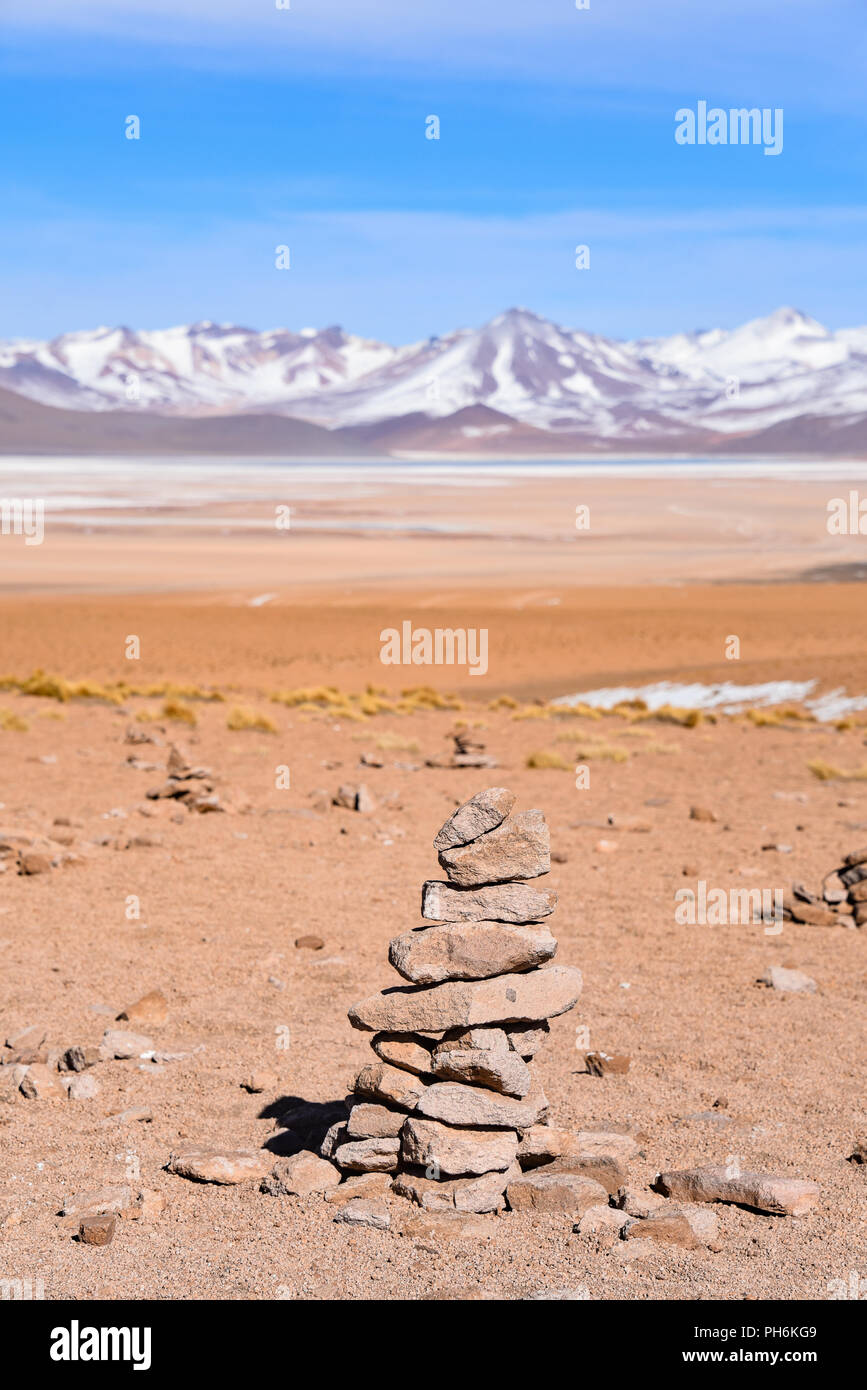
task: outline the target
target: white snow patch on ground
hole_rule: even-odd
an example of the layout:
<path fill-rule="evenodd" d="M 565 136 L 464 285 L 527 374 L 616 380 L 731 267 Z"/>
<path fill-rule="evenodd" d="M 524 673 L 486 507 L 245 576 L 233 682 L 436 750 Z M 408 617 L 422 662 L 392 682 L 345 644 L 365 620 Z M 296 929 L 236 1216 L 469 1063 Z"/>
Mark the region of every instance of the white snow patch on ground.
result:
<path fill-rule="evenodd" d="M 740 685 L 730 681 L 713 684 L 666 682 L 637 687 L 611 687 L 557 697 L 551 704 L 570 706 L 585 704 L 601 710 L 611 709 L 620 703 L 641 699 L 651 712 L 667 706 L 683 709 L 717 710 L 733 714 L 749 708 L 765 708 L 785 704 L 801 704 L 821 722 L 827 722 L 867 708 L 867 696 L 848 696 L 842 687 L 817 695 L 810 695 L 818 683 L 814 680 L 800 682 L 783 680 L 747 685 Z"/>

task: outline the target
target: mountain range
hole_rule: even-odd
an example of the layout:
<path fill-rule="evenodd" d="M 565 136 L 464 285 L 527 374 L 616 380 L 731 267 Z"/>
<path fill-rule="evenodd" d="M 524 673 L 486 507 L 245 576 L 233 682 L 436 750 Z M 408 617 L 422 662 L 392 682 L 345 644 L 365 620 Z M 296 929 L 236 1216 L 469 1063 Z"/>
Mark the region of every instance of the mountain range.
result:
<path fill-rule="evenodd" d="M 342 328 L 264 331 L 210 322 L 142 332 L 123 327 L 70 332 L 49 340 L 0 340 L 0 452 L 223 452 L 339 457 L 383 453 L 538 455 L 581 452 L 861 454 L 867 452 L 867 327 L 831 331 L 805 314 L 787 307 L 731 330 L 714 329 L 627 341 L 560 326 L 528 310 L 516 307 L 483 325 L 399 347 L 346 333 Z"/>

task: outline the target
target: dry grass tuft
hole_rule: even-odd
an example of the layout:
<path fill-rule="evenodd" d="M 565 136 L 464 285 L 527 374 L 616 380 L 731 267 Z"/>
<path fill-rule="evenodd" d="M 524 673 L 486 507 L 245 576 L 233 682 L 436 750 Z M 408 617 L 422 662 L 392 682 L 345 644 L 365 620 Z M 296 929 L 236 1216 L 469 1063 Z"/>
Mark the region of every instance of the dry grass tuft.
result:
<path fill-rule="evenodd" d="M 528 769 L 573 771 L 573 763 L 565 759 L 558 752 L 547 750 L 531 752 L 525 760 L 525 765 Z"/>
<path fill-rule="evenodd" d="M 745 717 L 749 722 L 758 727 L 790 727 L 793 725 L 815 723 L 815 716 L 793 707 L 783 707 L 778 709 L 750 709 L 745 712 Z"/>
<path fill-rule="evenodd" d="M 234 707 L 228 716 L 226 727 L 231 731 L 254 731 L 272 733 L 278 733 L 278 728 L 274 721 L 262 713 L 243 707 Z"/>
<path fill-rule="evenodd" d="M 171 721 L 185 724 L 191 727 L 196 727 L 198 722 L 195 711 L 189 707 L 176 700 L 166 700 L 163 705 L 161 711 L 161 717 Z"/>
<path fill-rule="evenodd" d="M 807 763 L 808 770 L 817 778 L 822 781 L 867 781 L 867 767 L 850 770 L 844 770 L 821 759 L 815 759 Z"/>
<path fill-rule="evenodd" d="M 27 722 L 13 712 L 5 708 L 0 708 L 0 730 L 7 732 L 25 732 L 30 728 Z"/>
<path fill-rule="evenodd" d="M 557 751 L 546 750 L 536 751 L 527 756 L 525 765 L 529 768 L 556 768 L 564 770 L 574 770 L 576 762 L 607 761 L 619 763 L 627 762 L 630 755 L 628 750 L 618 746 L 599 741 L 588 741 L 581 743 L 577 743 L 572 747 L 570 759 L 566 759 Z"/>

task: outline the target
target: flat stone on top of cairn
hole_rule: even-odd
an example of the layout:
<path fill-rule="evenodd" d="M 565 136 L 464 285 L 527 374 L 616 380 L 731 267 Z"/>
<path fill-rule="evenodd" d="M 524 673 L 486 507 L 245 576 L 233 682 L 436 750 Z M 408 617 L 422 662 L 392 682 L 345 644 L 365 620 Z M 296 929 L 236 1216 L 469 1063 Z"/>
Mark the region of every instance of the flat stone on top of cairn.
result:
<path fill-rule="evenodd" d="M 530 1064 L 548 1032 L 547 1020 L 574 1007 L 583 983 L 578 969 L 550 964 L 557 944 L 545 921 L 556 905 L 556 895 L 539 891 L 522 880 L 549 872 L 549 835 L 543 814 L 536 809 L 511 815 L 515 796 L 499 786 L 478 793 L 450 816 L 433 841 L 448 882 L 431 881 L 423 887 L 423 925 L 391 940 L 390 963 L 411 984 L 388 988 L 354 1005 L 348 1013 L 353 1027 L 369 1031 L 376 1060 L 362 1069 L 354 1085 L 349 1120 L 329 1151 L 334 1162 L 346 1171 L 384 1171 L 396 1174 L 392 1190 L 429 1210 L 495 1211 L 505 1206 L 507 1189 L 522 1173 L 515 1160 L 522 1135 L 543 1120 L 549 1106 Z"/>

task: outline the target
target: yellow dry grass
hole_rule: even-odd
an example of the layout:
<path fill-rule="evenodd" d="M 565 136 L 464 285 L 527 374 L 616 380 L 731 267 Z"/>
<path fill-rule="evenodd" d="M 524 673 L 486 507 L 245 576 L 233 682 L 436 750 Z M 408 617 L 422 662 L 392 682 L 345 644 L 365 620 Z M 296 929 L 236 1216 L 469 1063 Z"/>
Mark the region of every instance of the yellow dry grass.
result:
<path fill-rule="evenodd" d="M 194 710 L 177 700 L 166 700 L 163 705 L 161 711 L 161 717 L 169 721 L 186 724 L 190 727 L 197 727 L 198 720 Z"/>
<path fill-rule="evenodd" d="M 0 708 L 0 730 L 7 732 L 24 732 L 28 731 L 29 727 L 28 723 L 22 718 L 6 708 Z"/>
<path fill-rule="evenodd" d="M 40 668 L 25 678 L 10 676 L 0 678 L 0 689 L 15 690 L 26 695 L 53 700 L 64 703 L 74 700 L 87 700 L 119 705 L 131 697 L 137 696 L 206 701 L 223 701 L 225 697 L 217 690 L 210 690 L 197 685 L 183 685 L 170 681 L 140 686 L 124 681 L 103 683 L 86 680 L 72 680 L 45 672 Z"/>
<path fill-rule="evenodd" d="M 546 750 L 538 750 L 527 755 L 525 765 L 528 769 L 573 771 L 573 764 L 554 751 Z"/>
<path fill-rule="evenodd" d="M 627 749 L 602 742 L 575 743 L 571 750 L 571 756 L 568 760 L 555 750 L 538 750 L 530 753 L 525 760 L 526 768 L 574 770 L 574 764 L 592 761 L 609 761 L 619 763 L 627 762 L 630 755 Z"/>
<path fill-rule="evenodd" d="M 231 731 L 254 731 L 272 733 L 278 733 L 278 726 L 266 715 L 245 707 L 236 706 L 231 711 L 227 719 L 226 727 Z"/>
<path fill-rule="evenodd" d="M 848 770 L 842 769 L 821 759 L 814 759 L 807 763 L 808 770 L 818 779 L 822 781 L 867 781 L 867 767 Z"/>

